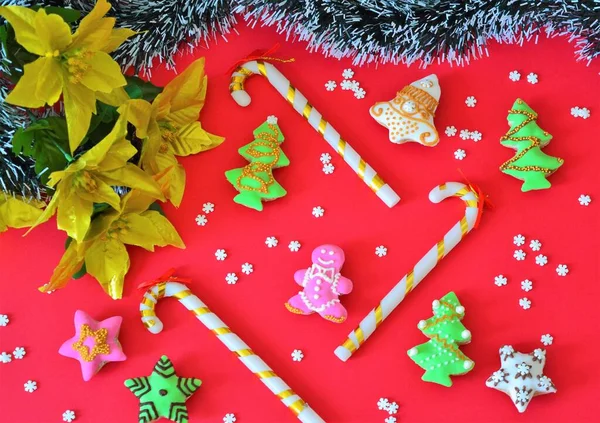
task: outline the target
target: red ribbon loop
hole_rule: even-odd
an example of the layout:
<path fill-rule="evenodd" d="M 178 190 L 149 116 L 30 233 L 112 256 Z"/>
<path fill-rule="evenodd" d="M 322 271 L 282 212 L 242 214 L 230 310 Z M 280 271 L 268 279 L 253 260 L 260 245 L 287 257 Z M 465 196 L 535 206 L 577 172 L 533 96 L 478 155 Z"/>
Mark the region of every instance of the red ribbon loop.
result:
<path fill-rule="evenodd" d="M 188 284 L 192 282 L 191 278 L 181 278 L 172 275 L 176 272 L 175 268 L 171 268 L 161 276 L 153 280 L 148 281 L 141 283 L 138 287 L 138 289 L 146 288 L 150 288 L 160 283 L 165 282 L 179 282 L 183 283 Z"/>
<path fill-rule="evenodd" d="M 247 56 L 235 62 L 232 66 L 228 71 L 229 74 L 233 73 L 239 66 L 249 61 L 255 61 L 259 60 L 269 62 L 276 62 L 287 63 L 296 61 L 294 58 L 284 59 L 271 56 L 273 54 L 280 48 L 280 44 L 277 43 L 267 50 L 256 50 L 251 53 Z"/>

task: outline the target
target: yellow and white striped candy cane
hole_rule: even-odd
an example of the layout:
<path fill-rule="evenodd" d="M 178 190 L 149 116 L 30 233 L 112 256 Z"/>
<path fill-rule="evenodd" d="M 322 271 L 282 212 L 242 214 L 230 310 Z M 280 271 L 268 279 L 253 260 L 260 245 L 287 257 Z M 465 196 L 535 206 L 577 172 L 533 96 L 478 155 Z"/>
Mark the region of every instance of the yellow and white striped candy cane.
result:
<path fill-rule="evenodd" d="M 250 97 L 243 87 L 247 78 L 252 75 L 263 75 L 298 113 L 302 115 L 315 130 L 319 132 L 329 144 L 357 174 L 361 180 L 371 188 L 376 194 L 388 207 L 392 207 L 398 203 L 401 197 L 380 177 L 370 165 L 365 162 L 351 145 L 341 138 L 340 134 L 322 116 L 308 101 L 304 95 L 293 86 L 287 78 L 270 63 L 259 60 L 251 60 L 240 65 L 233 72 L 229 89 L 234 100 L 241 106 L 245 107 L 249 105 L 251 101 Z"/>
<path fill-rule="evenodd" d="M 465 235 L 471 231 L 477 221 L 480 211 L 480 201 L 483 201 L 473 189 L 465 184 L 454 182 L 449 182 L 433 189 L 429 195 L 430 202 L 438 203 L 451 196 L 460 198 L 466 205 L 465 215 L 445 234 L 444 238 L 434 245 L 419 261 L 392 289 L 382 300 L 360 323 L 358 327 L 350 333 L 342 345 L 338 346 L 335 351 L 336 356 L 343 361 L 347 361 L 357 349 L 361 347 L 365 342 L 391 313 L 404 299 L 430 272 L 462 239 Z"/>
<path fill-rule="evenodd" d="M 316 414 L 299 395 L 298 395 L 257 355 L 218 317 L 195 295 L 190 291 L 186 285 L 176 282 L 160 282 L 145 293 L 140 306 L 142 321 L 149 331 L 154 334 L 160 333 L 163 328 L 162 321 L 156 316 L 155 306 L 159 299 L 166 297 L 175 297 L 203 323 L 231 351 L 238 356 L 242 363 L 260 379 L 297 417 L 301 422 L 310 423 L 324 423 L 323 419 Z"/>

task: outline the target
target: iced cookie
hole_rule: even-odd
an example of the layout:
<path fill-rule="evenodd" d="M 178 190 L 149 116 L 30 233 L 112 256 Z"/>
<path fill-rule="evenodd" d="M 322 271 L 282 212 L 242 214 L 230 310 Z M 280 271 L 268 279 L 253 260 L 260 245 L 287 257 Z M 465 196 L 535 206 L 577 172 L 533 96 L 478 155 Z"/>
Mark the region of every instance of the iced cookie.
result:
<path fill-rule="evenodd" d="M 81 365 L 82 376 L 84 381 L 89 381 L 106 363 L 126 360 L 126 357 L 122 350 L 121 344 L 118 339 L 120 328 L 122 321 L 122 317 L 118 316 L 112 317 L 99 322 L 93 319 L 83 311 L 77 310 L 74 319 L 76 333 L 75 336 L 66 341 L 59 349 L 59 354 L 79 361 Z"/>
<path fill-rule="evenodd" d="M 510 396 L 511 399 L 521 414 L 525 411 L 533 397 L 556 392 L 556 389 L 551 379 L 543 374 L 546 351 L 540 348 L 536 349 L 530 354 L 526 354 L 515 351 L 513 347 L 509 345 L 504 345 L 499 351 L 501 362 L 501 368 L 493 373 L 486 382 L 486 386 L 499 390 Z"/>
<path fill-rule="evenodd" d="M 307 269 L 302 269 L 295 272 L 294 279 L 303 289 L 296 295 L 289 299 L 285 306 L 291 313 L 307 315 L 318 312 L 324 319 L 337 323 L 343 323 L 347 317 L 347 311 L 340 301 L 339 296 L 348 294 L 352 291 L 353 285 L 349 279 L 341 275 L 340 272 L 345 261 L 345 256 L 342 249 L 334 245 L 322 245 L 312 250 L 312 265 Z"/>
<path fill-rule="evenodd" d="M 398 92 L 395 98 L 389 101 L 379 102 L 371 107 L 370 114 L 378 123 L 389 129 L 389 139 L 392 143 L 401 144 L 408 142 L 417 142 L 426 146 L 432 147 L 438 144 L 439 136 L 434 124 L 434 118 L 441 94 L 441 89 L 436 75 L 432 74 L 406 86 Z"/>
<path fill-rule="evenodd" d="M 408 352 L 409 357 L 425 371 L 422 380 L 436 383 L 449 387 L 453 384 L 450 375 L 462 375 L 472 370 L 474 366 L 474 362 L 460 351 L 459 346 L 471 342 L 471 333 L 461 322 L 465 313 L 465 309 L 460 303 L 455 293 L 451 292 L 439 300 L 434 300 L 432 304 L 434 317 L 419 322 L 418 327 L 430 340 L 425 343 L 412 348 Z"/>

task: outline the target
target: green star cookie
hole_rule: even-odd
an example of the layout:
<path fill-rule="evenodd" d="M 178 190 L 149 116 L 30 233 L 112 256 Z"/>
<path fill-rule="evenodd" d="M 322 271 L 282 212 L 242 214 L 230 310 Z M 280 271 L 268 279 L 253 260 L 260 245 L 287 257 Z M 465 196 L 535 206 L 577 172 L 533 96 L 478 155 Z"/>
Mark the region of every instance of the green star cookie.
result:
<path fill-rule="evenodd" d="M 162 356 L 155 366 L 151 376 L 128 379 L 123 384 L 140 400 L 139 423 L 151 423 L 163 417 L 177 423 L 187 423 L 189 418 L 185 402 L 201 385 L 201 380 L 194 378 L 186 378 L 177 376 L 172 363 L 167 356 Z"/>

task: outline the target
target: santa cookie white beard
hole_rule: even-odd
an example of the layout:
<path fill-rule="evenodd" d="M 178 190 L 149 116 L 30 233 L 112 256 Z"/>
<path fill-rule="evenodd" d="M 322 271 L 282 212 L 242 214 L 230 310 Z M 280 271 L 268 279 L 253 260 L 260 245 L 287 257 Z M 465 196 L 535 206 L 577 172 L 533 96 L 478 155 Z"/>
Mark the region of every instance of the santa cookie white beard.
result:
<path fill-rule="evenodd" d="M 439 135 L 434 123 L 434 116 L 440 99 L 441 89 L 436 75 L 432 74 L 408 85 L 398 92 L 395 98 L 389 101 L 377 103 L 370 108 L 370 114 L 377 122 L 389 130 L 389 138 L 392 143 L 401 144 L 408 142 L 417 142 L 426 146 L 433 147 L 439 143 Z"/>

